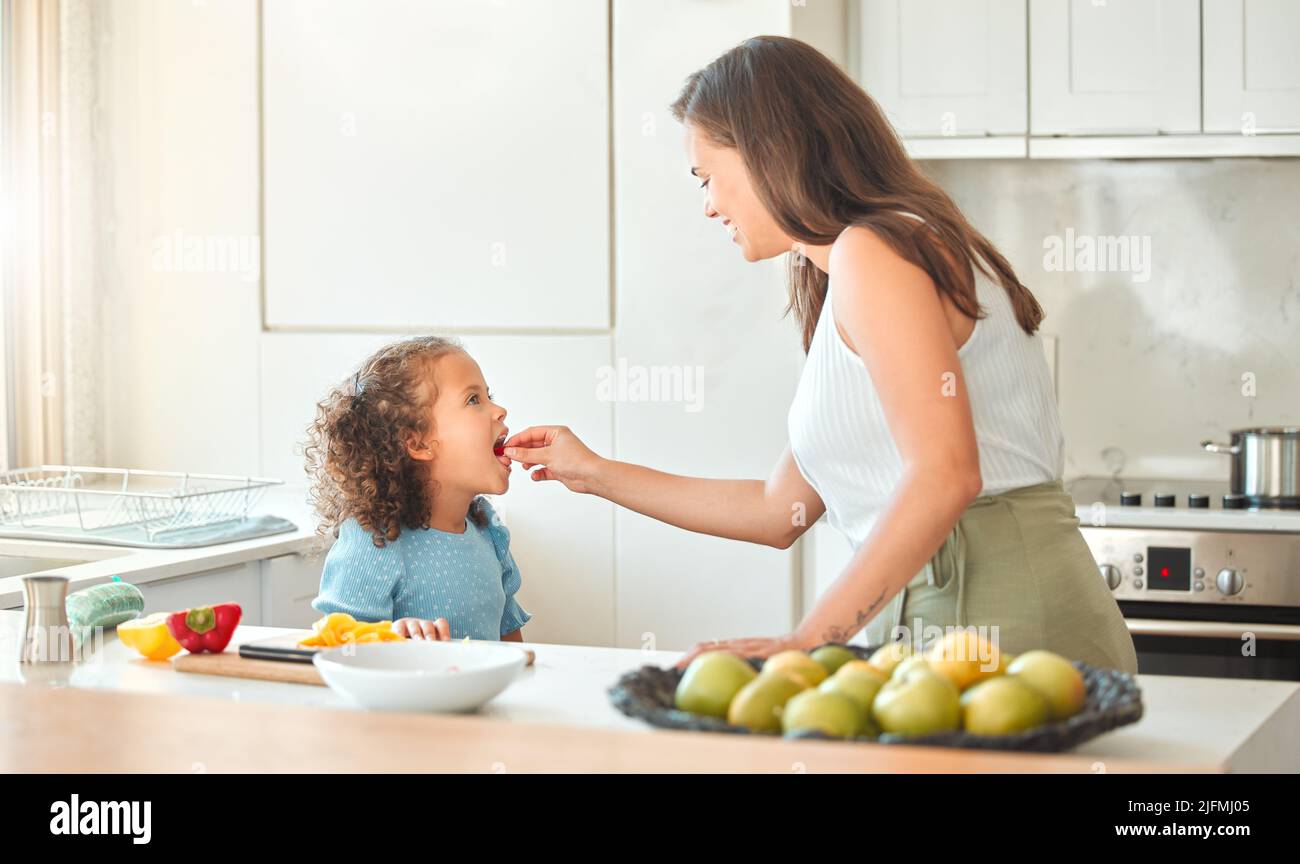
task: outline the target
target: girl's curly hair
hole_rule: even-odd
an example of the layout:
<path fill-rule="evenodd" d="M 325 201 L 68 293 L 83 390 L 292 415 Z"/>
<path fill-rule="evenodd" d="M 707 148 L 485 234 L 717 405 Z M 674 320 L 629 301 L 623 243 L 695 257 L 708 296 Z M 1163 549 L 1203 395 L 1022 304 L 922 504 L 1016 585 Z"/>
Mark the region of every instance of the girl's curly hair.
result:
<path fill-rule="evenodd" d="M 407 439 L 427 440 L 433 433 L 430 408 L 438 396 L 429 369 L 443 355 L 465 351 L 457 340 L 434 336 L 421 336 L 389 344 L 368 358 L 356 373 L 334 388 L 317 406 L 304 449 L 307 471 L 311 478 L 310 498 L 319 518 L 318 533 L 338 536 L 341 524 L 351 517 L 372 534 L 375 546 L 396 540 L 403 528 L 429 528 L 432 506 L 430 463 L 412 459 L 406 449 Z M 481 498 L 474 498 L 469 515 L 480 527 L 489 521 Z"/>

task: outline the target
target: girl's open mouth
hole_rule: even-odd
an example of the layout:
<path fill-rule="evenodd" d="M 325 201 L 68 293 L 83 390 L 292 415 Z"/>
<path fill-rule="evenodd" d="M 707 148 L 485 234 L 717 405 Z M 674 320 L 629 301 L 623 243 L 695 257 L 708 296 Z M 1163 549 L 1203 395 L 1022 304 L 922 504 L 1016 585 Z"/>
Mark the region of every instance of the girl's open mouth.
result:
<path fill-rule="evenodd" d="M 494 456 L 506 467 L 509 468 L 511 463 L 510 459 L 504 455 L 504 443 L 506 439 L 506 434 L 504 433 L 494 442 L 493 449 Z"/>

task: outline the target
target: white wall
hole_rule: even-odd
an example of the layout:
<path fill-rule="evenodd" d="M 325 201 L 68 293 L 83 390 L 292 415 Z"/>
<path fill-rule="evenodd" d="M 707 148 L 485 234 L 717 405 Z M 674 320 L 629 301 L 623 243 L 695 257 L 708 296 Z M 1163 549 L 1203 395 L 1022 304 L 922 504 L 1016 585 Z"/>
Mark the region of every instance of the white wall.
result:
<path fill-rule="evenodd" d="M 1058 337 L 1058 392 L 1065 443 L 1067 477 L 1110 472 L 1102 451 L 1114 447 L 1126 454 L 1126 476 L 1227 479 L 1227 458 L 1201 452 L 1198 443 L 1207 438 L 1225 441 L 1231 428 L 1300 422 L 1300 159 L 1226 159 L 1222 160 L 929 162 L 922 165 L 954 198 L 974 224 L 996 243 L 1045 308 L 1044 332 Z M 1150 243 L 1149 272 L 1072 272 L 1045 267 L 1044 240 L 1051 235 L 1064 240 L 1067 230 L 1077 236 L 1129 236 Z M 1243 388 L 1248 375 L 1254 391 Z"/>

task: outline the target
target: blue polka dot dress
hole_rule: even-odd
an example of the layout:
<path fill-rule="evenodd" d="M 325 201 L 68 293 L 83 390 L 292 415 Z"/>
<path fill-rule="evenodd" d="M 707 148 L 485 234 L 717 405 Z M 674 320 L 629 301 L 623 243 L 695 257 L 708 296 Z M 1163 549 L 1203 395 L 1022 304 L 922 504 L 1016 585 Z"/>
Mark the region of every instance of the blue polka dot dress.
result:
<path fill-rule="evenodd" d="M 360 621 L 395 620 L 406 617 L 426 619 L 447 618 L 452 638 L 496 640 L 522 627 L 531 617 L 514 598 L 522 579 L 509 549 L 509 532 L 485 499 L 478 499 L 489 520 L 482 528 L 467 517 L 465 533 L 457 534 L 434 529 L 402 529 L 398 539 L 376 548 L 371 535 L 352 517 L 340 525 L 339 536 L 327 555 L 318 596 L 311 605 L 321 613 L 346 612 Z"/>

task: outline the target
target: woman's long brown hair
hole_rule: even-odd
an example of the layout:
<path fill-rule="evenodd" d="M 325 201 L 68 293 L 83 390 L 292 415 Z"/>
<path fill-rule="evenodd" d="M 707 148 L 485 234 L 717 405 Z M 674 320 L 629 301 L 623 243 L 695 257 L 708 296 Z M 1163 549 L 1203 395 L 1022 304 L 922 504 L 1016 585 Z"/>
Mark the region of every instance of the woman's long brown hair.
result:
<path fill-rule="evenodd" d="M 1008 294 L 1020 327 L 1033 335 L 1044 317 L 1041 307 L 997 249 L 968 222 L 948 195 L 915 166 L 883 112 L 866 92 L 827 57 L 805 42 L 781 36 L 756 36 L 738 45 L 690 76 L 671 109 L 674 117 L 699 129 L 715 144 L 738 149 L 760 200 L 786 235 L 807 245 L 828 245 L 851 224 L 870 228 L 905 259 L 923 269 L 960 311 L 972 318 L 985 317 L 976 295 L 973 266 L 1001 284 Z M 804 351 L 808 351 L 827 292 L 827 274 L 792 254 L 788 260 L 789 307 L 801 327 Z M 909 212 L 925 220 L 925 226 L 904 214 Z"/>

